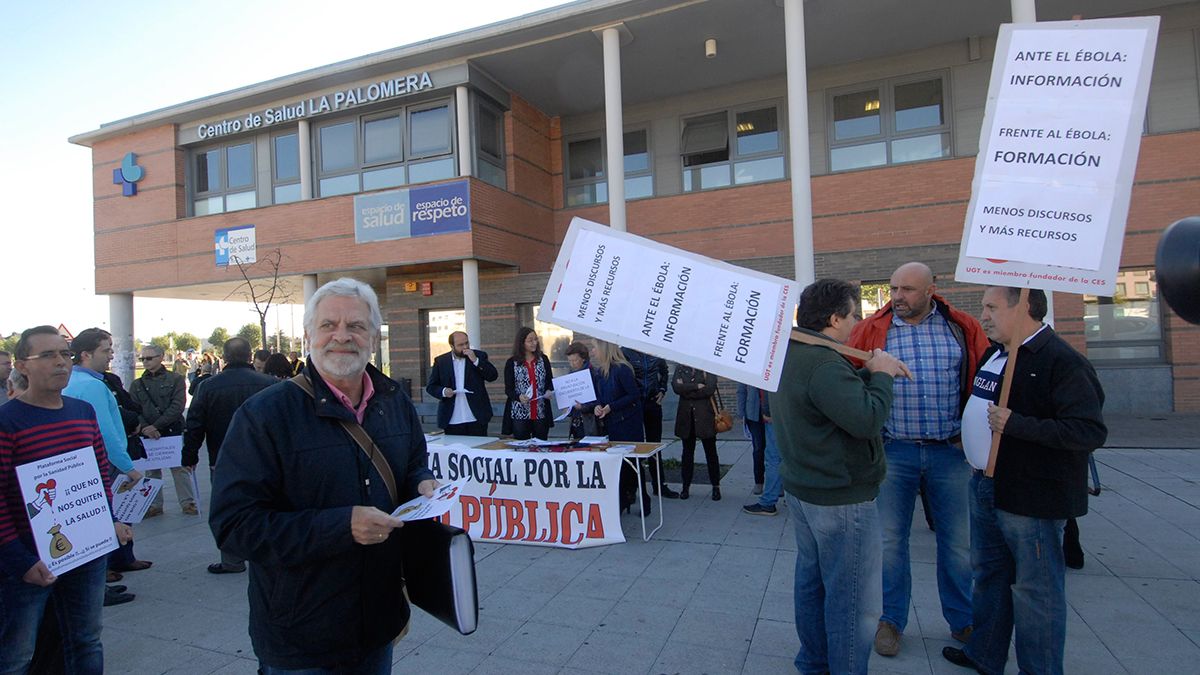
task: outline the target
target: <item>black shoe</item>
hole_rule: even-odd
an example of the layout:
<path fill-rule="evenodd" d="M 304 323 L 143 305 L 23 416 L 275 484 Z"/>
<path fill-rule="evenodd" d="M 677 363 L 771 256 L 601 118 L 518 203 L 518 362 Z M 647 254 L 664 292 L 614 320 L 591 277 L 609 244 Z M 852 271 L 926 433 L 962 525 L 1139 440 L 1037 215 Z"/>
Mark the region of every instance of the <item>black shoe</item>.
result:
<path fill-rule="evenodd" d="M 127 586 L 122 584 L 115 585 L 106 585 L 106 592 L 123 593 L 127 590 Z"/>
<path fill-rule="evenodd" d="M 122 592 L 114 592 L 110 589 L 106 587 L 105 594 L 103 602 L 103 606 L 107 607 L 126 603 L 134 600 L 136 595 Z"/>
<path fill-rule="evenodd" d="M 245 572 L 246 569 L 244 563 L 241 565 L 228 565 L 224 563 L 216 563 L 208 565 L 207 569 L 208 572 L 214 574 L 221 574 L 240 573 Z"/>
<path fill-rule="evenodd" d="M 679 499 L 684 500 L 689 499 L 689 485 L 684 485 L 679 495 Z"/>
<path fill-rule="evenodd" d="M 660 488 L 660 492 L 663 498 L 670 499 L 675 499 L 679 497 L 679 493 L 674 490 L 664 483 Z"/>
<path fill-rule="evenodd" d="M 720 501 L 722 497 L 721 494 L 720 487 L 715 485 L 712 489 L 712 495 L 711 497 L 713 501 Z"/>
<path fill-rule="evenodd" d="M 943 648 L 942 653 L 944 659 L 959 667 L 975 669 L 978 673 L 983 673 L 971 659 L 966 655 L 964 650 L 948 646 Z"/>

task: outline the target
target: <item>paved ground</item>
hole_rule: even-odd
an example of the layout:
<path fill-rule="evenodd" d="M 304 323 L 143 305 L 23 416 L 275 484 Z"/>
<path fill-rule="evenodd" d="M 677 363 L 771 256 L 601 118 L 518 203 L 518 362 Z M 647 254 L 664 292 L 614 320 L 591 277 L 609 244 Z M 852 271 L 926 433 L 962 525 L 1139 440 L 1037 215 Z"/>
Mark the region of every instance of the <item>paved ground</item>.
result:
<path fill-rule="evenodd" d="M 396 648 L 396 672 L 482 673 L 790 673 L 798 641 L 794 631 L 791 586 L 795 544 L 785 508 L 774 518 L 743 515 L 739 505 L 749 500 L 751 465 L 747 442 L 722 441 L 721 462 L 735 465 L 723 482 L 724 501 L 711 502 L 707 486 L 696 489 L 691 500 L 666 502 L 666 525 L 651 542 L 642 543 L 636 516 L 622 516 L 627 544 L 575 551 L 512 545 L 477 545 L 481 610 L 479 631 L 463 638 L 415 609 L 412 633 Z M 1169 416 L 1165 419 L 1110 419 L 1115 446 L 1097 452 L 1104 491 L 1080 522 L 1087 561 L 1083 571 L 1068 571 L 1067 671 L 1074 673 L 1200 673 L 1200 456 L 1197 417 Z M 112 673 L 254 673 L 255 663 L 246 631 L 245 575 L 208 575 L 204 568 L 217 557 L 207 526 L 201 518 L 180 516 L 168 484 L 168 513 L 138 526 L 138 556 L 155 562 L 153 569 L 125 575 L 136 602 L 104 610 L 106 669 Z M 871 671 L 882 673 L 965 673 L 940 659 L 941 647 L 952 643 L 938 606 L 934 577 L 934 540 L 917 508 L 912 539 L 914 602 L 900 657 L 872 657 Z M 666 455 L 679 457 L 677 442 Z M 207 504 L 207 475 L 201 474 Z"/>

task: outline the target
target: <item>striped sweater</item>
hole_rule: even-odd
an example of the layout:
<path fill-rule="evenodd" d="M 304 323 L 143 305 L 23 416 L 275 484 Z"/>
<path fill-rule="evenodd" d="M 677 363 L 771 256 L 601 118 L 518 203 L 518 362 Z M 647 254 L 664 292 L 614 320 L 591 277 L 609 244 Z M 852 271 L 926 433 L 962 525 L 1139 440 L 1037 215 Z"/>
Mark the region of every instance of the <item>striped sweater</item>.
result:
<path fill-rule="evenodd" d="M 94 449 L 101 476 L 105 483 L 107 497 L 111 500 L 110 466 L 93 407 L 86 402 L 64 396 L 62 408 L 50 409 L 33 406 L 16 399 L 0 407 L 0 575 L 20 579 L 38 560 L 36 550 L 16 472 L 16 466 L 89 446 Z"/>

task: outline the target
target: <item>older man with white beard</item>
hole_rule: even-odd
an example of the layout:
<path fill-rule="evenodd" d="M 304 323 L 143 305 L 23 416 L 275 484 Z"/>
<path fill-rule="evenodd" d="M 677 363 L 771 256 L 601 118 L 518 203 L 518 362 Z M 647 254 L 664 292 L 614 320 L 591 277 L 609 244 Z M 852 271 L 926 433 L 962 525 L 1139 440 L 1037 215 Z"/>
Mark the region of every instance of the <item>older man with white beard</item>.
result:
<path fill-rule="evenodd" d="M 427 466 L 427 451 L 414 405 L 398 384 L 367 363 L 379 342 L 382 318 L 373 289 L 353 279 L 339 279 L 320 288 L 305 305 L 304 329 L 312 353 L 302 375 L 258 393 L 237 409 L 218 458 L 210 523 L 219 548 L 249 561 L 250 638 L 264 674 L 296 671 L 391 673 L 392 642 L 408 623 L 409 612 L 400 577 L 402 544 L 393 531 L 403 523 L 390 515 L 395 506 L 419 494 L 429 495 L 437 484 Z M 358 443 L 351 434 L 369 437 Z"/>

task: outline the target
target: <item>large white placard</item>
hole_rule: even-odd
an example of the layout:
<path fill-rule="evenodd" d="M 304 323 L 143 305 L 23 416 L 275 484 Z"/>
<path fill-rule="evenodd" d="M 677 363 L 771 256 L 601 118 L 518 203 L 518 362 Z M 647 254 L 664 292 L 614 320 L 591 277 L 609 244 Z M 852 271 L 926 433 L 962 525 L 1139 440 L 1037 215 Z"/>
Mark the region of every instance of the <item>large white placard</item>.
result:
<path fill-rule="evenodd" d="M 795 282 L 731 265 L 610 228 L 575 217 L 570 225 L 540 306 L 538 319 L 701 369 L 769 391 L 776 391 L 799 293 Z"/>
<path fill-rule="evenodd" d="M 17 466 L 16 471 L 39 557 L 53 574 L 57 575 L 80 566 L 117 548 L 118 544 L 103 481 L 100 475 L 93 448 L 87 447 Z"/>
<path fill-rule="evenodd" d="M 577 403 L 589 403 L 597 400 L 590 369 L 584 369 L 567 375 L 553 378 L 553 389 L 556 399 L 557 408 L 561 410 L 571 408 Z"/>
<path fill-rule="evenodd" d="M 142 471 L 157 469 L 167 469 L 182 466 L 182 452 L 183 436 L 177 435 L 175 436 L 164 436 L 157 439 L 142 438 L 142 443 L 147 455 L 145 459 L 133 460 L 134 466 L 137 470 Z"/>
<path fill-rule="evenodd" d="M 955 280 L 1110 296 L 1114 290 L 1139 147 L 1160 17 L 1146 17 L 1005 25 L 1000 28 L 981 134 L 971 201 L 968 210 Z"/>
<path fill-rule="evenodd" d="M 469 478 L 457 495 L 458 502 L 442 520 L 468 531 L 474 541 L 490 541 L 571 548 L 581 548 L 625 542 L 619 518 L 619 480 L 621 455 L 596 452 L 539 453 L 474 449 L 463 446 L 432 444 L 428 446 L 430 470 L 441 483 Z"/>

